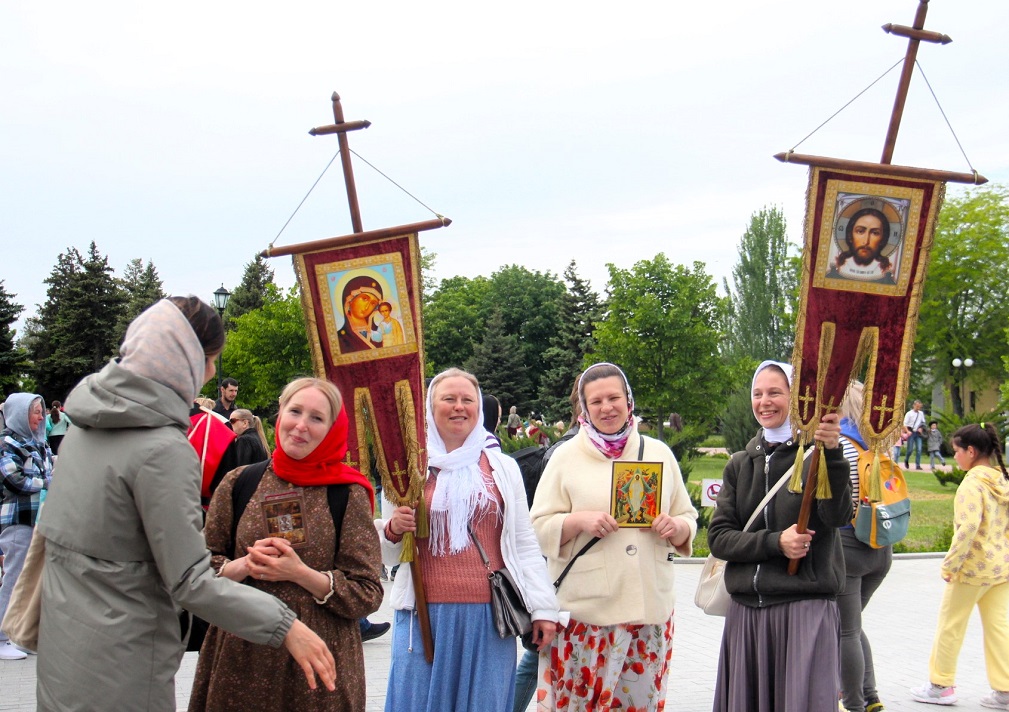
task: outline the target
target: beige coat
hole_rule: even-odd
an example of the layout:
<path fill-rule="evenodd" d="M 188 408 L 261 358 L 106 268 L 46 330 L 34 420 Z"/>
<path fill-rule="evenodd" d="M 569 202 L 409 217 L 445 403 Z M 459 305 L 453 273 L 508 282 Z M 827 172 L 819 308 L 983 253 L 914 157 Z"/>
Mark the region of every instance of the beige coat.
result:
<path fill-rule="evenodd" d="M 672 613 L 675 601 L 673 555 L 687 556 L 691 554 L 697 514 L 691 503 L 674 456 L 665 444 L 646 436 L 642 461 L 664 463 L 660 510 L 678 518 L 690 527 L 690 537 L 682 546 L 674 548 L 650 529 L 622 528 L 601 540 L 575 563 L 558 592 L 560 608 L 582 623 L 598 625 L 635 624 L 663 624 Z M 570 560 L 591 537 L 582 533 L 562 545 L 561 534 L 564 521 L 570 513 L 581 511 L 609 511 L 613 461 L 606 458 L 591 444 L 584 429 L 554 452 L 539 483 L 530 514 L 542 549 L 547 558 L 551 580 L 556 579 Z M 636 460 L 641 436 L 635 431 L 630 437 L 621 459 Z"/>

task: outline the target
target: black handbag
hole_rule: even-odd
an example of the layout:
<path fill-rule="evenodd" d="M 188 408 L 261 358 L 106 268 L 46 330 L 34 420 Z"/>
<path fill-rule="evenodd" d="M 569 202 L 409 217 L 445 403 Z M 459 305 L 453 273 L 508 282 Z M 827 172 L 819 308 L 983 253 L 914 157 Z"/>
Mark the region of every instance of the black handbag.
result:
<path fill-rule="evenodd" d="M 489 561 L 472 528 L 468 525 L 469 534 L 473 540 L 486 568 L 491 593 L 490 602 L 495 628 L 500 638 L 519 637 L 525 649 L 536 651 L 536 647 L 532 640 L 532 620 L 515 581 L 506 568 L 502 568 L 495 571 L 491 570 Z"/>

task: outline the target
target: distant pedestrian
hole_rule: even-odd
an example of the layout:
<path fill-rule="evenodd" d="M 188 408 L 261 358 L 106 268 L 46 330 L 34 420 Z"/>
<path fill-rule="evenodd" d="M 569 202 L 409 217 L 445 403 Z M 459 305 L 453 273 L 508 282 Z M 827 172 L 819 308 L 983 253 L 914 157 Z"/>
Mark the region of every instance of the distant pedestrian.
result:
<path fill-rule="evenodd" d="M 45 494 L 51 482 L 53 463 L 52 454 L 45 438 L 45 408 L 41 396 L 29 393 L 13 393 L 5 401 L 6 428 L 0 434 L 0 475 L 2 479 L 2 506 L 0 510 L 0 552 L 4 557 L 4 568 L 0 593 L 0 621 L 6 612 L 14 588 L 22 570 Z M 11 643 L 5 633 L 0 632 L 0 659 L 25 659 L 27 654 Z"/>
<path fill-rule="evenodd" d="M 262 423 L 260 418 L 247 409 L 235 409 L 231 416 L 230 422 L 237 437 L 234 443 L 235 453 L 235 466 L 247 465 L 266 460 L 269 456 L 269 446 Z"/>
<path fill-rule="evenodd" d="M 930 468 L 935 469 L 935 460 L 938 459 L 943 467 L 947 465 L 941 453 L 941 448 L 943 440 L 943 436 L 941 432 L 938 428 L 937 421 L 932 420 L 929 424 L 929 430 L 927 436 L 927 447 L 930 458 Z"/>
<path fill-rule="evenodd" d="M 941 567 L 941 577 L 947 582 L 943 595 L 929 665 L 929 681 L 911 691 L 916 701 L 940 705 L 956 704 L 955 678 L 957 661 L 970 615 L 976 605 L 981 616 L 987 677 L 993 691 L 979 701 L 986 708 L 1009 710 L 1009 477 L 1001 450 L 1001 442 L 994 425 L 982 423 L 964 426 L 955 431 L 951 439 L 954 460 L 966 474 L 957 490 L 954 506 L 954 531 L 952 543 Z"/>
<path fill-rule="evenodd" d="M 909 469 L 909 460 L 911 452 L 915 451 L 916 470 L 921 470 L 921 460 L 922 446 L 925 439 L 925 416 L 922 410 L 922 404 L 921 400 L 914 400 L 911 410 L 907 411 L 903 423 L 903 432 L 908 435 L 904 457 L 905 469 Z"/>
<path fill-rule="evenodd" d="M 54 400 L 46 417 L 46 433 L 50 448 L 54 456 L 58 455 L 58 449 L 68 429 L 73 424 L 70 419 L 62 410 L 61 402 L 58 400 Z"/>
<path fill-rule="evenodd" d="M 230 377 L 222 380 L 219 389 L 219 397 L 215 403 L 213 410 L 229 421 L 230 428 L 230 418 L 236 407 L 235 403 L 238 395 L 239 385 L 235 379 Z"/>
<path fill-rule="evenodd" d="M 507 431 L 509 438 L 515 438 L 522 425 L 521 417 L 517 413 L 517 407 L 511 405 L 507 422 Z"/>

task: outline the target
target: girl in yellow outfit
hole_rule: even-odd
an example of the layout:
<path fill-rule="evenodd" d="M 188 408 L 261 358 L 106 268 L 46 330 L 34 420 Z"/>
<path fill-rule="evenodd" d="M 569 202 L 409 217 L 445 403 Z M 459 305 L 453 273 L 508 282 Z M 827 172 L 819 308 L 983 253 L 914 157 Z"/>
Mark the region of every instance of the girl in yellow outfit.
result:
<path fill-rule="evenodd" d="M 982 620 L 987 677 L 994 691 L 980 700 L 982 706 L 993 709 L 1009 710 L 1009 615 L 1009 476 L 1001 453 L 999 436 L 993 425 L 984 423 L 960 427 L 951 438 L 956 464 L 967 472 L 956 492 L 953 541 L 942 565 L 942 577 L 947 582 L 942 601 L 929 665 L 930 681 L 919 688 L 911 689 L 916 701 L 950 706 L 957 701 L 954 686 L 957 660 L 970 614 L 976 604 Z M 998 468 L 991 466 L 993 456 L 997 460 Z"/>

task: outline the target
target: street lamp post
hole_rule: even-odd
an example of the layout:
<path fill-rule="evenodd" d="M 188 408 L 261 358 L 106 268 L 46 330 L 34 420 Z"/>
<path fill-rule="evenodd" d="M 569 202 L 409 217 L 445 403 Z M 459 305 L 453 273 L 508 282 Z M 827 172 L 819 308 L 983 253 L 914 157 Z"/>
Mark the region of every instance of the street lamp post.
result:
<path fill-rule="evenodd" d="M 952 359 L 952 366 L 958 370 L 960 383 L 960 394 L 961 406 L 959 415 L 962 417 L 966 414 L 966 404 L 967 390 L 966 383 L 967 369 L 971 368 L 975 363 L 970 357 L 962 359 L 958 357 Z"/>
<path fill-rule="evenodd" d="M 219 314 L 223 320 L 223 314 L 230 298 L 231 294 L 222 283 L 221 287 L 214 291 L 213 296 L 215 306 Z M 222 356 L 219 352 L 217 362 L 217 370 L 218 396 L 220 396 L 220 386 L 222 379 Z"/>

